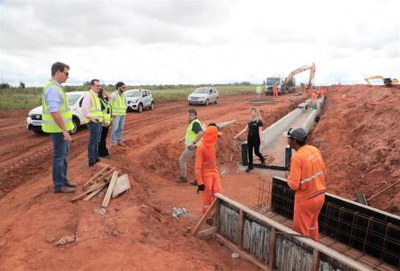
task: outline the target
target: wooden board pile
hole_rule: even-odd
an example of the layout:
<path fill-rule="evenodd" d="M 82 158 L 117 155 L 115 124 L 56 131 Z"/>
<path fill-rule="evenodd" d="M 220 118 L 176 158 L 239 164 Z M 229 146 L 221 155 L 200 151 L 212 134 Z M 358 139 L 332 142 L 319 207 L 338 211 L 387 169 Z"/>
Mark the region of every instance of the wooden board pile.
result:
<path fill-rule="evenodd" d="M 101 206 L 106 209 L 111 199 L 111 197 L 114 198 L 131 188 L 127 173 L 119 177 L 118 176 L 119 172 L 115 171 L 115 167 L 107 165 L 93 176 L 84 184 L 83 188 L 84 192 L 82 194 L 78 195 L 71 200 L 71 203 L 81 199 L 88 201 L 101 191 L 107 187 L 107 190 Z"/>

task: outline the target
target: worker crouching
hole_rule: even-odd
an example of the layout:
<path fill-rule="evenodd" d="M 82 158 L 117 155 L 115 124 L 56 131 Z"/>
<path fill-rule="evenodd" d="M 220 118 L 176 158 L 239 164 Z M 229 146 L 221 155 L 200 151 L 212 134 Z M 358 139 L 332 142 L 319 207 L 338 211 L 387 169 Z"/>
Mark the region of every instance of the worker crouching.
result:
<path fill-rule="evenodd" d="M 207 126 L 207 128 L 203 136 L 203 140 L 199 147 L 198 147 L 196 151 L 195 168 L 195 173 L 198 186 L 197 192 L 203 191 L 202 196 L 203 207 L 202 210 L 203 214 L 205 213 L 215 199 L 215 193 L 221 193 L 222 191 L 219 174 L 217 166 L 216 155 L 216 151 L 215 147 L 217 142 L 218 136 L 222 134 L 218 131 L 218 127 L 214 125 Z"/>
<path fill-rule="evenodd" d="M 296 150 L 296 153 L 291 157 L 290 172 L 287 180 L 291 189 L 295 191 L 294 213 L 293 222 L 293 229 L 301 234 L 312 237 L 314 241 L 318 241 L 318 235 L 319 231 L 318 224 L 318 217 L 325 200 L 326 185 L 325 181 L 326 175 L 326 168 L 321 153 L 316 147 L 306 144 L 307 134 L 303 127 L 288 131 L 288 143 L 292 149 Z"/>

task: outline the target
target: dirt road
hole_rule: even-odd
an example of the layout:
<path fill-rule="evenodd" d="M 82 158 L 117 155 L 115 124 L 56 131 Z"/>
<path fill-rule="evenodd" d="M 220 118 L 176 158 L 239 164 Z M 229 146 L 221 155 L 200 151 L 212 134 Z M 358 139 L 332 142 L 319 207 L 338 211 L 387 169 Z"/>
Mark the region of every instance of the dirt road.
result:
<path fill-rule="evenodd" d="M 156 104 L 155 110 L 141 113 L 128 113 L 125 127 L 124 140 L 128 147 L 111 149 L 111 160 L 104 159 L 93 168 L 87 167 L 87 131 L 83 129 L 74 135 L 69 160 L 69 178 L 82 185 L 107 163 L 116 166 L 119 172 L 128 174 L 132 185 L 132 190 L 111 201 L 106 213 L 101 212 L 100 206 L 102 198 L 96 197 L 90 201 L 70 203 L 71 195 L 53 193 L 51 182 L 51 149 L 49 137 L 30 134 L 25 128 L 26 111 L 0 111 L 0 212 L 2 216 L 0 223 L 0 264 L 6 270 L 247 270 L 257 270 L 254 266 L 243 260 L 231 258 L 232 251 L 213 240 L 205 241 L 193 237 L 190 233 L 201 216 L 201 200 L 194 187 L 173 182 L 179 175 L 178 159 L 183 147 L 178 141 L 184 135 L 187 118 L 188 105 L 183 101 L 167 101 Z M 370 145 L 365 131 L 371 131 L 362 125 L 381 115 L 386 119 L 392 114 L 398 116 L 398 92 L 386 98 L 386 104 L 397 108 L 387 113 L 382 107 L 369 105 L 380 102 L 367 97 L 360 102 L 366 91 L 356 88 L 332 87 L 324 114 L 311 139 L 312 143 L 320 147 L 325 158 L 330 175 L 328 191 L 351 198 L 355 188 L 368 193 L 371 188 L 383 187 L 382 181 L 391 182 L 398 176 L 395 165 L 400 144 L 398 139 L 390 139 L 395 132 L 386 135 L 387 131 L 372 134 L 383 147 L 389 139 L 390 150 Z M 236 123 L 224 128 L 218 149 L 219 166 L 224 194 L 250 207 L 257 206 L 260 180 L 272 178 L 270 173 L 257 169 L 248 174 L 239 169 L 240 151 L 240 140 L 233 140 L 233 136 L 244 127 L 249 115 L 250 108 L 256 106 L 261 109 L 265 128 L 293 109 L 304 97 L 292 95 L 281 96 L 277 99 L 262 97 L 268 102 L 255 105 L 247 102 L 255 98 L 254 94 L 224 96 L 217 105 L 195 107 L 202 123 L 223 122 L 236 119 Z M 388 172 L 386 178 L 373 182 L 375 176 L 385 174 L 377 166 L 368 171 L 363 167 L 374 165 L 366 163 L 382 152 L 391 156 L 379 156 Z M 395 187 L 383 205 L 378 205 L 383 199 L 378 197 L 375 206 L 384 209 L 394 205 L 399 196 L 399 187 Z M 185 207 L 190 213 L 178 220 L 173 220 L 170 215 L 172 207 Z M 377 126 L 394 125 L 392 121 L 380 122 Z M 369 172 L 363 179 L 359 180 L 364 171 Z M 368 110 L 360 112 L 366 105 Z M 59 240 L 68 242 L 61 245 Z M 378 99 L 385 96 L 372 97 Z"/>
<path fill-rule="evenodd" d="M 0 111 L 1 148 L 0 165 L 0 210 L 2 217 L 0 224 L 0 261 L 2 268 L 32 270 L 163 270 L 167 265 L 170 270 L 257 270 L 251 264 L 239 259 L 232 259 L 230 250 L 214 241 L 203 241 L 191 236 L 190 231 L 195 226 L 201 215 L 201 200 L 194 187 L 187 184 L 178 184 L 173 181 L 179 176 L 178 159 L 183 147 L 178 141 L 185 133 L 188 105 L 183 101 L 157 102 L 155 110 L 141 113 L 128 113 L 123 137 L 128 147 L 112 149 L 110 161 L 105 159 L 92 168 L 87 167 L 87 132 L 85 128 L 74 135 L 69 158 L 69 178 L 82 185 L 106 163 L 116 166 L 121 173 L 128 173 L 133 189 L 120 197 L 112 200 L 105 214 L 100 211 L 101 198 L 95 198 L 88 202 L 69 203 L 73 195 L 53 194 L 51 182 L 51 145 L 47 135 L 38 136 L 25 130 L 26 111 Z M 224 172 L 222 180 L 225 193 L 250 205 L 257 204 L 258 175 L 238 172 L 240 141 L 231 139 L 245 124 L 252 104 L 247 103 L 256 96 L 248 94 L 225 97 L 216 105 L 196 107 L 202 123 L 221 122 L 236 119 L 236 123 L 224 129 L 224 134 L 219 147 L 220 170 Z M 269 96 L 269 103 L 257 105 L 264 113 L 266 126 L 287 113 L 303 99 L 297 96 L 282 96 L 276 101 Z M 171 207 L 185 207 L 190 213 L 179 220 L 170 219 Z M 63 245 L 56 245 L 60 239 L 72 241 Z"/>

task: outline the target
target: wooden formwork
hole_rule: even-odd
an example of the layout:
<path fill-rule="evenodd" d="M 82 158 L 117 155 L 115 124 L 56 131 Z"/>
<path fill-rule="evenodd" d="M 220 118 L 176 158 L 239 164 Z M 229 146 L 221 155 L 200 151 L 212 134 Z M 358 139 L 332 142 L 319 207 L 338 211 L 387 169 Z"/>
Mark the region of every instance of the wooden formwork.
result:
<path fill-rule="evenodd" d="M 204 215 L 195 228 L 193 234 L 199 237 L 213 236 L 238 253 L 244 258 L 250 261 L 263 270 L 299 270 L 299 265 L 302 270 L 370 270 L 372 269 L 321 244 L 314 241 L 308 237 L 300 235 L 286 226 L 250 209 L 247 207 L 221 194 L 216 194 L 216 199 L 212 205 Z M 256 227 L 258 230 L 257 234 L 253 234 Z M 296 269 L 292 268 L 296 265 Z"/>

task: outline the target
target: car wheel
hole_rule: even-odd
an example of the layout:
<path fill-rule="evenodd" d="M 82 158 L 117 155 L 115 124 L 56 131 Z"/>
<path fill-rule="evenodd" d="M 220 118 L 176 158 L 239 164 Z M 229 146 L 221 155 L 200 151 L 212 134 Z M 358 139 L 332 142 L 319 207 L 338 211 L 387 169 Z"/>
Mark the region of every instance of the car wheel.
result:
<path fill-rule="evenodd" d="M 154 108 L 154 102 L 151 102 L 150 109 L 151 110 L 155 109 Z"/>
<path fill-rule="evenodd" d="M 72 118 L 73 128 L 70 132 L 71 134 L 75 134 L 77 132 L 79 125 L 79 121 L 74 117 Z"/>
<path fill-rule="evenodd" d="M 38 135 L 43 134 L 44 134 L 42 130 L 40 129 L 33 129 L 32 131 L 36 134 Z"/>
<path fill-rule="evenodd" d="M 209 104 L 209 100 L 207 99 L 205 103 L 205 106 L 208 106 Z"/>
<path fill-rule="evenodd" d="M 143 105 L 140 103 L 138 106 L 137 112 L 138 111 L 140 114 L 143 110 Z"/>

